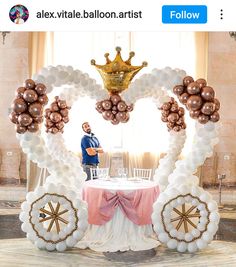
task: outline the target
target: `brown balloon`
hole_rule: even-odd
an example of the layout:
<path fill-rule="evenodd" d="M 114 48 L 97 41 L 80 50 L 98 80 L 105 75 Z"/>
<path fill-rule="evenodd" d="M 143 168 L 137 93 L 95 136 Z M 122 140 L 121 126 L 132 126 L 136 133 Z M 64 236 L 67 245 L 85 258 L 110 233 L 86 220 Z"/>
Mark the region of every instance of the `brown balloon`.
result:
<path fill-rule="evenodd" d="M 59 108 L 56 101 L 54 102 L 50 105 L 50 107 L 52 112 L 60 111 L 59 110 Z"/>
<path fill-rule="evenodd" d="M 202 104 L 202 98 L 200 96 L 196 95 L 193 95 L 189 97 L 187 101 L 187 106 L 189 110 L 199 110 L 201 108 Z"/>
<path fill-rule="evenodd" d="M 51 128 L 54 124 L 50 119 L 46 119 L 46 123 L 45 126 L 49 128 Z"/>
<path fill-rule="evenodd" d="M 22 134 L 26 132 L 27 130 L 27 128 L 23 126 L 22 126 L 19 124 L 18 123 L 15 127 L 15 128 L 17 132 L 17 133 Z"/>
<path fill-rule="evenodd" d="M 164 103 L 161 107 L 161 109 L 166 110 L 170 110 L 171 108 L 171 104 L 168 102 Z"/>
<path fill-rule="evenodd" d="M 34 89 L 35 87 L 35 82 L 31 79 L 27 79 L 25 82 L 25 87 L 28 89 Z"/>
<path fill-rule="evenodd" d="M 33 120 L 31 116 L 30 115 L 26 113 L 23 113 L 19 115 L 18 120 L 18 121 L 21 126 L 25 126 L 25 127 L 31 124 Z"/>
<path fill-rule="evenodd" d="M 46 92 L 46 86 L 43 84 L 42 83 L 38 83 L 35 88 L 35 89 L 39 96 L 40 95 L 44 95 Z"/>
<path fill-rule="evenodd" d="M 179 108 L 178 112 L 179 116 L 184 116 L 185 112 L 185 111 L 183 107 L 179 107 Z"/>
<path fill-rule="evenodd" d="M 163 116 L 168 116 L 170 112 L 169 110 L 162 110 L 161 113 Z"/>
<path fill-rule="evenodd" d="M 48 98 L 46 94 L 42 95 L 41 94 L 38 98 L 38 101 L 43 105 L 47 105 L 48 101 Z"/>
<path fill-rule="evenodd" d="M 214 101 L 214 99 L 215 93 L 213 88 L 209 86 L 206 86 L 202 88 L 202 90 L 201 95 L 204 100 L 209 101 Z"/>
<path fill-rule="evenodd" d="M 186 123 L 184 122 L 181 126 L 182 129 L 186 129 Z"/>
<path fill-rule="evenodd" d="M 121 111 L 126 111 L 127 107 L 126 103 L 124 101 L 120 101 L 117 105 L 117 107 L 118 111 L 123 112 Z"/>
<path fill-rule="evenodd" d="M 205 124 L 209 121 L 209 117 L 207 115 L 201 114 L 200 114 L 198 118 L 199 123 L 204 124 Z"/>
<path fill-rule="evenodd" d="M 168 121 L 173 123 L 178 121 L 179 119 L 179 115 L 176 113 L 170 113 L 168 116 Z"/>
<path fill-rule="evenodd" d="M 190 83 L 187 87 L 187 92 L 191 95 L 195 95 L 199 93 L 200 93 L 200 87 L 198 83 L 197 82 L 194 82 Z"/>
<path fill-rule="evenodd" d="M 102 101 L 102 106 L 104 110 L 110 110 L 112 107 L 112 102 L 109 100 L 106 100 Z"/>
<path fill-rule="evenodd" d="M 116 110 L 113 110 L 111 111 L 113 115 L 115 115 L 120 111 Z"/>
<path fill-rule="evenodd" d="M 30 104 L 28 110 L 31 116 L 36 117 L 41 117 L 43 112 L 43 108 L 41 104 L 39 102 L 35 102 L 35 103 Z"/>
<path fill-rule="evenodd" d="M 113 104 L 113 105 L 117 105 L 120 100 L 121 102 L 121 97 L 120 96 L 116 94 L 112 94 L 110 97 L 110 99 Z"/>
<path fill-rule="evenodd" d="M 182 117 L 180 117 L 176 122 L 176 124 L 181 126 L 184 122 L 184 118 Z"/>
<path fill-rule="evenodd" d="M 126 112 L 118 112 L 116 115 L 116 119 L 120 122 L 125 122 L 127 117 L 126 116 Z"/>
<path fill-rule="evenodd" d="M 68 116 L 69 112 L 70 111 L 66 108 L 60 110 L 60 114 L 65 117 L 66 116 Z"/>
<path fill-rule="evenodd" d="M 190 96 L 188 93 L 184 93 L 180 95 L 179 98 L 179 99 L 182 104 L 186 104 L 188 99 Z"/>
<path fill-rule="evenodd" d="M 62 118 L 62 119 L 64 123 L 68 123 L 69 121 L 69 117 L 67 116 L 63 117 Z"/>
<path fill-rule="evenodd" d="M 162 114 L 161 119 L 163 122 L 168 122 L 168 117 L 163 115 Z"/>
<path fill-rule="evenodd" d="M 34 122 L 30 124 L 27 128 L 29 132 L 37 132 L 39 129 L 39 124 L 35 122 Z"/>
<path fill-rule="evenodd" d="M 59 132 L 58 128 L 54 127 L 52 127 L 48 129 L 49 132 L 53 134 L 55 134 Z"/>
<path fill-rule="evenodd" d="M 15 112 L 14 111 L 10 113 L 9 117 L 12 123 L 13 122 L 15 124 L 19 123 L 18 122 L 18 117 L 19 115 Z"/>
<path fill-rule="evenodd" d="M 135 105 L 131 104 L 127 106 L 127 111 L 129 112 L 133 111 L 134 106 Z"/>
<path fill-rule="evenodd" d="M 52 112 L 50 116 L 50 118 L 52 122 L 57 123 L 62 120 L 62 117 L 60 113 L 58 112 Z"/>
<path fill-rule="evenodd" d="M 67 105 L 65 100 L 60 100 L 60 98 L 57 102 L 58 105 L 60 109 L 64 109 L 67 108 Z"/>
<path fill-rule="evenodd" d="M 211 115 L 210 116 L 210 121 L 215 122 L 219 121 L 220 117 L 219 113 L 216 111 Z"/>
<path fill-rule="evenodd" d="M 215 104 L 212 102 L 205 102 L 202 107 L 201 110 L 202 113 L 206 115 L 212 115 L 215 110 Z"/>
<path fill-rule="evenodd" d="M 114 116 L 110 110 L 107 110 L 103 112 L 102 115 L 105 120 L 113 120 Z"/>
<path fill-rule="evenodd" d="M 64 127 L 64 123 L 61 121 L 55 124 L 55 125 L 58 129 L 59 130 L 63 129 Z"/>
<path fill-rule="evenodd" d="M 33 121 L 39 124 L 43 122 L 43 117 L 37 117 L 33 118 Z"/>
<path fill-rule="evenodd" d="M 25 87 L 20 87 L 16 90 L 16 94 L 15 94 L 17 98 L 23 98 L 23 95 L 26 89 Z"/>
<path fill-rule="evenodd" d="M 186 76 L 183 80 L 183 85 L 187 87 L 190 83 L 194 82 L 194 79 L 190 76 Z"/>
<path fill-rule="evenodd" d="M 112 121 L 111 119 L 111 123 L 114 125 L 115 125 L 119 124 L 119 122 L 115 117 Z"/>
<path fill-rule="evenodd" d="M 173 103 L 170 110 L 173 112 L 177 112 L 179 108 L 177 102 L 176 102 L 174 103 Z"/>
<path fill-rule="evenodd" d="M 167 122 L 167 125 L 168 129 L 172 129 L 173 128 L 175 124 L 172 122 Z"/>
<path fill-rule="evenodd" d="M 44 113 L 45 111 L 45 117 L 48 118 L 49 118 L 51 114 L 51 110 L 48 108 L 46 109 L 45 109 Z"/>
<path fill-rule="evenodd" d="M 199 119 L 198 118 L 201 112 L 199 111 L 201 110 L 190 110 L 189 113 L 191 118 L 195 119 Z"/>
<path fill-rule="evenodd" d="M 206 86 L 207 84 L 206 80 L 201 78 L 199 79 L 197 79 L 196 82 L 198 83 L 200 88 L 202 88 Z"/>
<path fill-rule="evenodd" d="M 178 132 L 183 128 L 181 126 L 177 125 L 173 127 L 173 130 L 177 132 Z"/>
<path fill-rule="evenodd" d="M 27 102 L 32 103 L 36 101 L 37 101 L 38 97 L 38 95 L 35 90 L 29 89 L 25 90 L 25 91 L 23 95 L 24 100 Z"/>
<path fill-rule="evenodd" d="M 184 86 L 182 85 L 176 85 L 173 89 L 173 93 L 176 95 L 181 95 L 184 91 Z"/>
<path fill-rule="evenodd" d="M 12 105 L 13 111 L 14 111 L 18 114 L 25 112 L 27 109 L 27 104 L 22 98 L 18 98 L 14 100 Z"/>
<path fill-rule="evenodd" d="M 214 99 L 215 107 L 215 111 L 218 111 L 220 108 L 220 103 L 218 99 L 216 98 Z"/>

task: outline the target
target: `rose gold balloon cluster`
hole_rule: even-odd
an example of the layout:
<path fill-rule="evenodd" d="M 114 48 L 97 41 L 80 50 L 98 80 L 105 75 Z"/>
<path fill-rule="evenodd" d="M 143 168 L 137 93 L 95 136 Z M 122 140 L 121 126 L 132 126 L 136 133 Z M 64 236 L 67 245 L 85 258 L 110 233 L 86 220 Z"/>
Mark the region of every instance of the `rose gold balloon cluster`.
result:
<path fill-rule="evenodd" d="M 177 95 L 180 102 L 185 105 L 189 112 L 191 117 L 198 120 L 199 123 L 204 124 L 210 121 L 215 122 L 219 121 L 220 116 L 218 112 L 219 108 L 220 108 L 220 104 L 219 100 L 215 98 L 215 93 L 213 88 L 207 85 L 206 79 L 199 79 L 195 81 L 192 77 L 186 76 L 183 80 L 183 85 L 177 85 L 173 88 L 173 92 Z"/>
<path fill-rule="evenodd" d="M 129 112 L 133 110 L 133 104 L 129 105 L 128 106 L 124 100 L 123 101 L 120 95 L 116 94 L 111 94 L 110 98 L 108 99 L 103 100 L 96 103 L 96 110 L 100 113 L 101 113 L 104 119 L 107 120 L 111 121 L 111 123 L 115 125 L 120 123 L 120 122 L 124 123 L 128 121 L 130 117 Z"/>
<path fill-rule="evenodd" d="M 16 92 L 16 98 L 11 105 L 13 110 L 9 116 L 11 121 L 16 125 L 16 129 L 17 133 L 23 134 L 27 131 L 31 132 L 35 132 L 39 130 L 39 125 L 43 120 L 42 113 L 43 115 L 43 106 L 48 103 L 48 98 L 46 94 L 46 86 L 41 83 L 36 84 L 32 79 L 26 79 L 24 87 L 19 87 Z"/>
<path fill-rule="evenodd" d="M 45 125 L 46 127 L 46 132 L 51 132 L 49 133 L 55 134 L 59 132 L 63 133 L 64 132 L 63 128 L 65 123 L 69 122 L 69 118 L 68 116 L 70 107 L 68 107 L 65 100 L 60 100 L 58 96 L 56 96 L 55 99 L 55 101 L 51 103 L 50 108 L 45 109 L 45 115 L 44 115 L 46 119 Z"/>
<path fill-rule="evenodd" d="M 171 98 L 172 99 L 168 102 L 166 102 L 159 108 L 161 111 L 162 116 L 161 119 L 162 121 L 167 123 L 168 131 L 173 130 L 177 132 L 181 130 L 186 128 L 186 125 L 184 120 L 184 116 L 185 112 L 184 108 L 178 106 L 178 103 L 173 99 L 175 98 Z"/>

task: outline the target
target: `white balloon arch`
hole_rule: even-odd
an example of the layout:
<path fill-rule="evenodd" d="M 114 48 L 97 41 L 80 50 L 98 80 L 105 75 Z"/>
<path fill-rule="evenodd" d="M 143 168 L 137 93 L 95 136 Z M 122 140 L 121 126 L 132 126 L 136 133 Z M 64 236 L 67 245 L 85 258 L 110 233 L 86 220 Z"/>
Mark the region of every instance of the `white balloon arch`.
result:
<path fill-rule="evenodd" d="M 185 129 L 178 132 L 170 131 L 169 136 L 169 147 L 166 155 L 161 161 L 155 172 L 154 179 L 160 185 L 161 193 L 153 207 L 152 221 L 159 240 L 172 249 L 176 249 L 180 252 L 188 251 L 192 252 L 206 247 L 216 233 L 219 221 L 219 215 L 217 211 L 217 205 L 210 195 L 199 186 L 199 179 L 194 174 L 199 166 L 203 164 L 206 158 L 212 155 L 213 148 L 217 141 L 217 133 L 215 123 L 209 122 L 203 125 L 196 122 L 195 126 L 196 132 L 191 152 L 182 160 L 177 160 L 185 143 L 186 136 Z M 17 134 L 21 147 L 28 157 L 41 168 L 47 168 L 49 174 L 44 185 L 37 187 L 34 191 L 27 194 L 26 199 L 23 203 L 20 218 L 23 223 L 22 230 L 27 233 L 27 237 L 40 249 L 64 251 L 67 247 L 73 247 L 83 236 L 88 224 L 87 204 L 82 200 L 81 192 L 86 176 L 82 169 L 79 159 L 71 152 L 66 149 L 62 133 L 53 134 L 49 133 L 44 135 L 39 131 L 35 133 L 27 132 L 23 134 Z M 87 96 L 98 101 L 108 96 L 105 90 L 86 74 L 69 66 L 49 66 L 33 76 L 35 82 L 45 84 L 49 93 L 61 88 L 59 98 L 63 100 L 70 106 L 80 97 Z M 122 97 L 128 103 L 135 103 L 139 98 L 152 97 L 158 109 L 164 103 L 170 100 L 169 93 L 175 85 L 181 84 L 186 74 L 183 70 L 167 68 L 161 69 L 155 69 L 149 74 L 144 74 L 130 85 L 129 89 L 123 93 Z M 49 224 L 49 219 L 40 217 L 44 212 L 52 219 Z M 65 227 L 61 229 L 57 220 L 64 222 Z M 57 232 L 50 233 L 54 223 Z M 66 220 L 62 215 L 67 214 Z"/>

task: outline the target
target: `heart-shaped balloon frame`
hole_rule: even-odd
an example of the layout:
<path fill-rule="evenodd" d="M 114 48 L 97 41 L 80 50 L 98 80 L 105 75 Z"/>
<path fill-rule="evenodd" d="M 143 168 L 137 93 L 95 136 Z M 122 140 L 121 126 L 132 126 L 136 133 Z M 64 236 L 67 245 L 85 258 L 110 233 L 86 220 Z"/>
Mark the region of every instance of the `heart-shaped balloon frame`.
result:
<path fill-rule="evenodd" d="M 205 247 L 212 239 L 217 230 L 219 219 L 216 202 L 212 200 L 211 196 L 200 187 L 198 177 L 193 175 L 199 166 L 203 164 L 206 158 L 212 155 L 214 145 L 217 143 L 217 133 L 215 123 L 209 122 L 203 125 L 195 122 L 195 139 L 191 150 L 185 159 L 177 160 L 185 143 L 186 135 L 185 129 L 178 132 L 170 131 L 169 136 L 169 145 L 166 156 L 160 160 L 159 166 L 155 171 L 154 179 L 159 185 L 162 192 L 153 207 L 152 221 L 159 240 L 172 249 L 176 249 L 181 252 L 186 251 L 192 252 Z M 27 194 L 26 200 L 22 205 L 22 211 L 20 218 L 23 222 L 22 229 L 27 233 L 27 237 L 38 247 L 50 250 L 56 249 L 62 251 L 68 247 L 74 246 L 83 236 L 87 223 L 87 207 L 81 198 L 81 192 L 86 175 L 83 171 L 79 160 L 73 153 L 68 151 L 64 143 L 63 135 L 61 133 L 55 134 L 48 133 L 43 136 L 41 131 L 34 133 L 17 134 L 21 147 L 28 157 L 41 168 L 46 168 L 50 174 L 47 178 L 45 185 L 39 187 Z M 74 102 L 80 97 L 87 96 L 98 101 L 108 96 L 106 91 L 86 74 L 69 66 L 50 66 L 43 69 L 32 78 L 38 83 L 45 83 L 49 92 L 62 87 L 59 98 L 66 101 L 69 106 L 73 106 Z M 55 199 L 55 194 L 61 197 L 66 197 L 79 212 L 82 226 L 75 223 L 76 233 L 68 234 L 67 239 L 61 241 L 60 233 L 46 239 L 35 232 L 34 223 L 39 224 L 39 212 L 42 206 L 38 205 L 36 211 L 32 213 L 33 204 L 45 194 L 49 193 L 47 200 L 56 204 L 60 203 L 59 199 Z M 155 69 L 149 74 L 144 74 L 130 85 L 129 89 L 123 93 L 122 97 L 128 103 L 135 103 L 139 98 L 151 97 L 158 108 L 164 103 L 170 100 L 170 92 L 175 85 L 180 84 L 186 75 L 185 71 L 167 67 L 163 69 Z M 199 223 L 195 227 L 196 231 L 188 231 L 183 233 L 172 223 L 171 218 L 166 215 L 181 205 L 186 205 L 199 213 Z M 204 203 L 205 212 L 201 212 L 199 202 Z M 182 222 L 186 216 L 182 215 Z M 75 217 L 72 222 L 77 222 Z M 77 200 L 72 199 L 76 196 Z"/>

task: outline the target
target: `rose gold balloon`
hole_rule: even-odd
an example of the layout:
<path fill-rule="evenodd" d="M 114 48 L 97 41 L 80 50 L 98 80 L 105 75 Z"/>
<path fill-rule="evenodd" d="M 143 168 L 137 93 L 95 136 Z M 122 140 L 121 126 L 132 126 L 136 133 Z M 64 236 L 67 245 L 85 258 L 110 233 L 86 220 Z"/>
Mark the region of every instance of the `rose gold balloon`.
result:
<path fill-rule="evenodd" d="M 190 83 L 187 87 L 187 92 L 191 95 L 195 95 L 199 93 L 200 93 L 200 87 L 198 83 L 197 82 L 194 82 Z"/>
<path fill-rule="evenodd" d="M 206 86 L 202 88 L 202 90 L 201 95 L 204 100 L 209 101 L 214 101 L 214 99 L 215 93 L 213 88 L 209 86 Z"/>
<path fill-rule="evenodd" d="M 67 105 L 65 100 L 58 100 L 57 103 L 59 107 L 59 108 L 63 109 L 67 108 Z"/>
<path fill-rule="evenodd" d="M 173 103 L 170 110 L 173 112 L 177 112 L 179 108 L 177 103 Z"/>
<path fill-rule="evenodd" d="M 37 132 L 39 130 L 39 126 L 38 123 L 34 122 L 32 123 L 27 127 L 28 131 L 33 132 Z"/>
<path fill-rule="evenodd" d="M 103 100 L 102 102 L 102 106 L 104 110 L 110 110 L 112 107 L 112 102 L 109 100 Z"/>
<path fill-rule="evenodd" d="M 62 118 L 62 119 L 64 123 L 68 123 L 69 121 L 69 117 L 67 116 L 63 117 Z"/>
<path fill-rule="evenodd" d="M 179 132 L 182 128 L 183 127 L 177 125 L 173 127 L 173 130 L 177 132 Z"/>
<path fill-rule="evenodd" d="M 119 124 L 119 122 L 115 117 L 112 121 L 111 119 L 111 123 L 114 125 L 115 125 Z"/>
<path fill-rule="evenodd" d="M 41 94 L 38 98 L 38 100 L 42 105 L 46 105 L 48 102 L 48 98 L 46 94 L 42 95 Z"/>
<path fill-rule="evenodd" d="M 199 119 L 198 118 L 201 112 L 200 110 L 190 110 L 189 113 L 191 118 L 195 119 Z"/>
<path fill-rule="evenodd" d="M 23 126 L 22 126 L 19 124 L 18 123 L 15 127 L 15 128 L 17 132 L 17 133 L 22 134 L 26 132 L 27 128 Z"/>
<path fill-rule="evenodd" d="M 102 115 L 105 120 L 111 120 L 115 117 L 114 116 L 110 110 L 107 110 L 103 112 Z"/>
<path fill-rule="evenodd" d="M 180 95 L 179 98 L 179 99 L 182 104 L 186 104 L 188 99 L 190 96 L 188 93 L 184 93 Z"/>
<path fill-rule="evenodd" d="M 179 108 L 178 112 L 179 116 L 183 116 L 185 113 L 185 111 L 183 107 L 179 107 Z"/>
<path fill-rule="evenodd" d="M 187 106 L 189 109 L 190 110 L 199 110 L 201 108 L 202 104 L 202 98 L 200 96 L 196 95 L 193 95 L 189 97 L 187 101 Z"/>
<path fill-rule="evenodd" d="M 181 126 L 182 129 L 186 129 L 186 123 L 184 122 Z"/>
<path fill-rule="evenodd" d="M 171 97 L 169 103 L 171 104 L 178 103 L 173 99 L 175 98 Z"/>
<path fill-rule="evenodd" d="M 27 79 L 25 82 L 25 87 L 28 89 L 34 89 L 35 87 L 35 82 L 31 79 Z"/>
<path fill-rule="evenodd" d="M 186 76 L 183 80 L 183 85 L 187 87 L 190 83 L 194 82 L 194 79 L 190 76 Z"/>
<path fill-rule="evenodd" d="M 170 110 L 171 106 L 172 105 L 168 102 L 164 103 L 161 107 L 161 109 L 166 110 Z"/>
<path fill-rule="evenodd" d="M 45 126 L 49 128 L 51 128 L 54 124 L 50 119 L 46 119 L 46 123 Z"/>
<path fill-rule="evenodd" d="M 70 111 L 66 108 L 60 110 L 60 114 L 65 117 L 66 116 L 68 116 L 69 112 Z"/>
<path fill-rule="evenodd" d="M 170 130 L 171 129 L 173 128 L 175 124 L 171 122 L 167 122 L 167 126 Z"/>
<path fill-rule="evenodd" d="M 215 112 L 211 115 L 210 114 L 210 119 L 212 122 L 216 122 L 219 121 L 220 117 L 219 113 L 217 111 Z"/>
<path fill-rule="evenodd" d="M 215 107 L 215 111 L 218 111 L 220 108 L 220 103 L 218 99 L 216 98 L 214 99 Z"/>
<path fill-rule="evenodd" d="M 122 122 L 124 123 L 128 122 L 130 118 L 130 116 L 128 112 L 126 112 L 126 120 Z"/>
<path fill-rule="evenodd" d="M 16 99 L 14 100 L 12 105 L 13 111 L 14 111 L 18 114 L 25 112 L 27 109 L 27 103 L 21 98 Z"/>
<path fill-rule="evenodd" d="M 27 89 L 24 87 L 20 87 L 16 90 L 16 94 L 15 94 L 17 98 L 23 98 L 24 91 Z"/>
<path fill-rule="evenodd" d="M 50 116 L 51 121 L 55 123 L 57 123 L 62 120 L 62 117 L 60 113 L 56 112 L 52 112 Z"/>
<path fill-rule="evenodd" d="M 59 130 L 55 127 L 50 127 L 52 128 L 48 129 L 49 132 L 53 134 L 55 134 L 59 132 Z"/>
<path fill-rule="evenodd" d="M 28 110 L 31 116 L 36 117 L 41 117 L 43 112 L 43 108 L 41 104 L 39 102 L 35 102 L 35 103 L 30 104 Z"/>
<path fill-rule="evenodd" d="M 33 121 L 39 124 L 43 122 L 43 117 L 37 117 L 33 118 Z"/>
<path fill-rule="evenodd" d="M 118 110 L 113 110 L 111 111 L 113 115 L 116 115 L 118 112 Z"/>
<path fill-rule="evenodd" d="M 178 121 L 179 119 L 179 115 L 176 113 L 170 113 L 168 116 L 168 121 L 173 123 Z"/>
<path fill-rule="evenodd" d="M 206 86 L 207 84 L 206 80 L 201 78 L 199 79 L 197 79 L 196 82 L 198 83 L 200 88 L 202 88 Z"/>
<path fill-rule="evenodd" d="M 212 102 L 205 102 L 202 107 L 201 110 L 202 113 L 206 115 L 212 115 L 215 110 L 215 104 Z"/>
<path fill-rule="evenodd" d="M 44 95 L 46 92 L 46 86 L 43 84 L 42 83 L 38 83 L 35 88 L 35 89 L 39 96 L 40 95 Z"/>
<path fill-rule="evenodd" d="M 53 111 L 59 111 L 59 108 L 56 101 L 52 103 L 51 102 L 50 109 L 51 107 L 51 111 L 55 112 Z"/>
<path fill-rule="evenodd" d="M 181 116 L 178 120 L 177 122 L 176 120 L 176 124 L 181 126 L 184 122 L 184 118 L 182 117 Z"/>
<path fill-rule="evenodd" d="M 18 120 L 19 124 L 22 126 L 27 126 L 31 124 L 33 120 L 31 116 L 30 115 L 26 113 L 23 113 L 19 115 Z"/>
<path fill-rule="evenodd" d="M 173 89 L 173 93 L 176 95 L 181 95 L 184 91 L 184 86 L 182 85 L 176 85 Z"/>
<path fill-rule="evenodd" d="M 168 117 L 163 115 L 162 114 L 161 119 L 163 122 L 168 122 Z"/>
<path fill-rule="evenodd" d="M 38 98 L 38 96 L 35 90 L 29 89 L 25 90 L 25 91 L 23 95 L 24 100 L 27 102 L 31 103 L 35 102 Z"/>
<path fill-rule="evenodd" d="M 126 118 L 126 112 L 118 112 L 116 115 L 116 119 L 120 122 L 125 122 Z"/>
<path fill-rule="evenodd" d="M 17 113 L 13 111 L 13 112 L 10 113 L 9 117 L 12 123 L 13 122 L 15 124 L 19 123 L 18 122 L 18 114 Z"/>
<path fill-rule="evenodd" d="M 64 123 L 62 121 L 57 123 L 54 125 L 60 130 L 64 128 Z"/>
<path fill-rule="evenodd" d="M 48 118 L 50 117 L 51 111 L 48 107 L 47 109 L 45 109 L 44 113 L 45 111 L 45 117 Z"/>
<path fill-rule="evenodd" d="M 117 105 L 120 100 L 121 102 L 121 97 L 117 94 L 112 94 L 110 97 L 110 99 L 113 104 L 113 105 Z"/>
<path fill-rule="evenodd" d="M 161 113 L 163 116 L 168 116 L 170 112 L 169 110 L 162 110 Z"/>
<path fill-rule="evenodd" d="M 202 124 L 206 124 L 209 120 L 209 117 L 207 115 L 201 114 L 200 114 L 198 118 L 198 122 Z"/>
<path fill-rule="evenodd" d="M 127 106 L 127 111 L 129 112 L 133 111 L 134 106 L 135 105 L 131 104 Z"/>
<path fill-rule="evenodd" d="M 126 111 L 127 107 L 126 103 L 124 101 L 120 101 L 117 105 L 117 107 L 118 111 L 123 112 L 121 111 Z"/>

